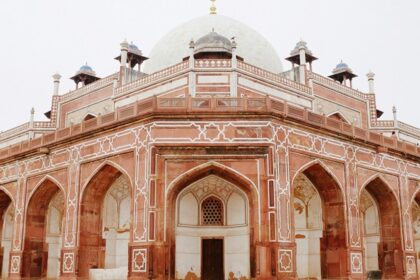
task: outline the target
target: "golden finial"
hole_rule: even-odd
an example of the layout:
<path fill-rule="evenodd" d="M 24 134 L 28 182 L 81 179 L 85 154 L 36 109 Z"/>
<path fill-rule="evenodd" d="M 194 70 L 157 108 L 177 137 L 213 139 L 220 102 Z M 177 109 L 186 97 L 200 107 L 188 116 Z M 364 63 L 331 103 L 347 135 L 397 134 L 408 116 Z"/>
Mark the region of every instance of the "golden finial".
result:
<path fill-rule="evenodd" d="M 217 13 L 217 9 L 215 5 L 215 1 L 217 0 L 211 0 L 210 15 L 216 15 Z"/>

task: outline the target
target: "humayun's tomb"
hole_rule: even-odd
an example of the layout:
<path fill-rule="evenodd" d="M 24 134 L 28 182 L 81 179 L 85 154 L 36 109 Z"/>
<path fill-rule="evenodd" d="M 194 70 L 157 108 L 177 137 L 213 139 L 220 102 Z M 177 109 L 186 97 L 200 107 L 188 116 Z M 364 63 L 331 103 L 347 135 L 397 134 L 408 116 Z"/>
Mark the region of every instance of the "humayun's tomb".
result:
<path fill-rule="evenodd" d="M 185 23 L 164 36 L 147 56 L 135 44 L 124 41 L 116 58 L 116 72 L 100 78 L 89 65 L 83 65 L 74 75 L 75 89 L 65 94 L 60 93 L 60 74 L 53 75 L 51 110 L 45 113 L 49 121 L 35 121 L 33 112 L 29 122 L 0 133 L 0 178 L 1 242 L 0 265 L 2 278 L 20 279 L 336 279 L 419 279 L 420 251 L 420 129 L 397 120 L 396 109 L 392 120 L 383 120 L 375 102 L 374 73 L 367 73 L 366 92 L 353 89 L 352 80 L 357 76 L 347 64 L 341 61 L 327 78 L 313 71 L 313 63 L 317 58 L 304 41 L 299 41 L 286 57 L 287 69 L 269 42 L 254 30 L 235 20 L 217 14 L 213 1 L 210 14 Z"/>

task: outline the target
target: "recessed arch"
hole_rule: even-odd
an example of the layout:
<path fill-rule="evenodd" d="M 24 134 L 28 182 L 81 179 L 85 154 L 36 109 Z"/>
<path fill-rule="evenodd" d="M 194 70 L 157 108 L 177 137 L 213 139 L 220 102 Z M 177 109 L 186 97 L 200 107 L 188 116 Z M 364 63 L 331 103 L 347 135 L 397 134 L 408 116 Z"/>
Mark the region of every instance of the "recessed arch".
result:
<path fill-rule="evenodd" d="M 91 173 L 87 178 L 81 189 L 81 194 L 83 194 L 79 196 L 79 200 L 81 201 L 84 192 L 86 188 L 94 177 L 105 167 L 108 166 L 112 167 L 117 170 L 128 179 L 131 187 L 134 186 L 131 177 L 127 171 L 120 165 L 111 160 L 108 159 L 103 162 L 91 172 Z"/>
<path fill-rule="evenodd" d="M 81 191 L 79 213 L 79 229 L 80 235 L 78 240 L 79 252 L 78 270 L 81 277 L 88 277 L 90 269 L 102 268 L 103 269 L 118 269 L 119 277 L 126 277 L 127 271 L 121 268 L 128 267 L 128 246 L 131 229 L 130 222 L 123 225 L 120 224 L 120 219 L 131 221 L 133 189 L 131 178 L 126 171 L 117 164 L 111 161 L 106 160 L 93 171 L 84 185 Z M 125 189 L 130 203 L 127 206 L 123 201 L 112 203 L 114 199 L 118 198 L 118 194 L 113 194 L 114 189 L 122 186 Z M 117 246 L 120 248 L 122 261 L 118 263 L 115 255 L 111 255 L 109 251 L 110 246 Z M 113 224 L 112 228 L 107 227 L 108 223 Z M 125 216 L 120 216 L 122 209 Z M 126 196 L 120 198 L 126 201 Z M 114 215 L 110 219 L 110 215 Z"/>
<path fill-rule="evenodd" d="M 412 206 L 413 201 L 414 202 L 417 202 L 420 206 L 420 182 L 416 185 L 418 186 L 416 191 L 415 191 L 411 197 L 410 202 Z"/>
<path fill-rule="evenodd" d="M 14 216 L 14 213 L 9 213 L 10 211 L 14 212 L 14 205 L 15 205 L 13 197 L 7 189 L 2 186 L 0 188 L 0 237 L 1 241 L 0 256 L 0 268 L 1 266 L 0 275 L 6 279 L 8 275 L 9 254 L 10 255 L 12 240 L 6 236 L 7 232 L 11 232 L 13 229 L 13 219 L 8 219 L 7 214 Z"/>
<path fill-rule="evenodd" d="M 32 198 L 33 194 L 37 191 L 39 187 L 45 184 L 50 184 L 50 183 L 55 185 L 64 193 L 62 194 L 66 194 L 65 188 L 62 185 L 57 179 L 49 175 L 45 175 L 35 186 L 28 195 L 27 199 L 28 203 Z"/>
<path fill-rule="evenodd" d="M 318 159 L 316 159 L 307 163 L 302 166 L 295 172 L 293 177 L 292 180 L 292 185 L 297 176 L 307 170 L 311 167 L 317 165 L 319 165 L 328 175 L 332 177 L 335 182 L 342 192 L 344 195 L 345 193 L 345 191 L 340 181 L 334 172 L 322 161 Z"/>
<path fill-rule="evenodd" d="M 15 205 L 15 201 L 14 197 L 10 191 L 6 188 L 4 186 L 0 186 L 0 192 L 4 192 L 10 199 L 13 204 L 14 205 Z"/>
<path fill-rule="evenodd" d="M 259 196 L 254 185 L 250 179 L 226 166 L 222 164 L 214 162 L 209 162 L 190 169 L 179 176 L 168 186 L 167 196 L 165 200 L 167 203 L 165 218 L 167 225 L 165 225 L 165 238 L 169 245 L 168 252 L 170 268 L 170 277 L 174 277 L 177 271 L 175 265 L 176 256 L 180 253 L 176 250 L 177 233 L 179 229 L 177 222 L 177 205 L 179 201 L 179 196 L 182 196 L 184 190 L 211 177 L 216 177 L 237 188 L 239 193 L 246 203 L 245 211 L 249 214 L 244 216 L 247 221 L 237 225 L 233 225 L 233 227 L 238 227 L 242 230 L 246 229 L 246 234 L 242 237 L 249 242 L 246 253 L 248 257 L 245 257 L 245 262 L 249 262 L 248 271 L 244 271 L 244 275 L 248 275 L 255 278 L 256 269 L 255 265 L 256 251 L 256 243 L 260 239 L 258 221 L 260 220 L 258 202 Z M 195 195 L 194 198 L 199 202 L 199 208 L 201 208 L 202 196 L 198 200 Z M 219 228 L 219 235 L 232 225 L 224 229 Z M 224 202 L 224 208 L 225 214 L 228 205 Z M 210 192 L 212 194 L 203 197 L 210 197 L 215 194 Z M 224 223 L 226 227 L 227 214 Z M 198 224 L 198 231 L 202 230 Z M 196 266 L 193 272 L 197 273 Z M 230 243 L 229 241 L 226 246 Z"/>
<path fill-rule="evenodd" d="M 393 189 L 381 175 L 375 174 L 365 181 L 359 193 L 358 202 L 360 206 L 361 194 L 364 189 L 373 198 L 377 205 L 380 228 L 379 233 L 380 238 L 377 244 L 378 251 L 377 256 L 378 268 L 382 271 L 384 279 L 398 278 L 398 279 L 403 277 L 403 262 L 396 261 L 403 258 L 402 243 L 401 220 L 400 203 L 398 198 Z"/>
<path fill-rule="evenodd" d="M 22 276 L 30 278 L 43 277 L 53 278 L 58 277 L 59 271 L 55 262 L 59 262 L 59 257 L 61 249 L 61 228 L 64 209 L 65 191 L 59 182 L 51 176 L 47 175 L 38 183 L 28 196 L 25 217 L 25 235 L 23 255 L 23 264 Z M 51 212 L 52 202 L 58 199 L 55 207 L 61 208 L 61 215 L 57 214 L 55 226 L 58 228 L 56 239 L 55 237 L 53 242 L 49 236 L 49 231 L 47 227 L 48 221 L 51 217 Z"/>
<path fill-rule="evenodd" d="M 417 184 L 417 189 L 413 194 L 410 200 L 410 213 L 412 225 L 411 226 L 412 234 L 412 238 L 414 245 L 414 249 L 416 253 L 417 257 L 418 256 L 420 255 L 420 184 Z M 417 259 L 417 271 L 419 278 L 420 276 L 420 260 L 418 257 Z"/>
<path fill-rule="evenodd" d="M 347 269 L 347 233 L 346 214 L 346 209 L 345 194 L 339 180 L 321 160 L 314 160 L 302 166 L 294 175 L 292 182 L 292 193 L 294 198 L 297 185 L 297 180 L 298 176 L 304 176 L 314 187 L 320 198 L 320 207 L 318 211 L 322 212 L 322 233 L 319 239 L 319 260 L 316 261 L 321 268 L 315 269 L 301 270 L 302 275 L 298 275 L 298 277 L 304 277 L 333 278 L 346 277 Z M 299 260 L 304 263 L 297 263 L 297 266 L 303 266 L 311 260 Z M 315 246 L 312 240 L 312 246 Z M 300 247 L 296 249 L 299 251 Z"/>
<path fill-rule="evenodd" d="M 204 177 L 210 174 L 222 174 L 224 173 L 229 174 L 229 178 L 225 178 L 223 179 L 233 180 L 233 182 L 237 182 L 241 185 L 251 186 L 257 194 L 258 193 L 258 189 L 254 182 L 246 176 L 238 171 L 220 163 L 213 161 L 209 161 L 186 171 L 179 175 L 169 184 L 167 188 L 167 192 L 170 193 L 174 188 L 177 189 L 181 185 L 185 186 L 192 182 Z"/>
<path fill-rule="evenodd" d="M 363 183 L 361 188 L 360 188 L 358 196 L 358 202 L 359 204 L 361 192 L 365 189 L 367 188 L 365 187 L 374 181 L 378 180 L 387 187 L 388 190 L 392 192 L 393 196 L 395 199 L 398 205 L 399 208 L 400 206 L 400 202 L 397 194 L 386 179 L 380 174 L 375 174 L 370 177 Z"/>

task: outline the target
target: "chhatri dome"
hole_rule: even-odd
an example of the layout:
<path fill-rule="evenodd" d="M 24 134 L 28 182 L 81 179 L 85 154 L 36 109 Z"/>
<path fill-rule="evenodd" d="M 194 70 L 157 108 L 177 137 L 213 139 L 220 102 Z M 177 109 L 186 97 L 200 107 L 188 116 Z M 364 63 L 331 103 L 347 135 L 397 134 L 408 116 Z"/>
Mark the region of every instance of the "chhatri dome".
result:
<path fill-rule="evenodd" d="M 149 74 L 181 62 L 184 58 L 189 56 L 189 44 L 192 40 L 198 43 L 199 39 L 206 36 L 213 31 L 220 35 L 229 39 L 234 37 L 237 44 L 236 54 L 244 59 L 245 62 L 275 73 L 283 72 L 282 64 L 278 55 L 270 43 L 260 34 L 251 28 L 240 22 L 228 17 L 215 14 L 215 10 L 210 10 L 212 14 L 194 19 L 179 26 L 171 31 L 156 44 L 150 53 L 149 60 L 145 63 L 144 72 Z"/>

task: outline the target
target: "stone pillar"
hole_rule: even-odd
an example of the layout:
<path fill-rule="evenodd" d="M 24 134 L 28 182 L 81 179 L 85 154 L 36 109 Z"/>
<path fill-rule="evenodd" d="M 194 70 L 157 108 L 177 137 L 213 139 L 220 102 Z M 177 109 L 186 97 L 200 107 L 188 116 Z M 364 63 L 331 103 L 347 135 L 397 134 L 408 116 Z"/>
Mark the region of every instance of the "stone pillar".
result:
<path fill-rule="evenodd" d="M 369 93 L 372 94 L 375 92 L 374 85 L 374 78 L 375 74 L 372 72 L 370 72 L 366 75 L 368 79 L 369 89 Z"/>
<path fill-rule="evenodd" d="M 194 52 L 195 44 L 193 40 L 191 40 L 189 44 L 189 50 L 190 54 L 189 61 L 189 93 L 191 96 L 195 96 L 195 75 L 194 71 L 195 63 Z"/>
<path fill-rule="evenodd" d="M 357 178 L 356 164 L 353 158 L 353 150 L 348 149 L 347 162 L 345 166 L 346 185 L 345 188 L 348 195 L 347 198 L 347 229 L 349 241 L 349 249 L 347 253 L 348 273 L 350 279 L 364 279 L 366 274 L 363 247 L 363 237 L 361 233 L 361 219 L 360 206 L 358 205 L 359 197 L 359 191 L 356 178 Z"/>
<path fill-rule="evenodd" d="M 300 46 L 299 49 L 299 53 L 300 63 L 299 70 L 300 82 L 301 84 L 305 84 L 306 80 L 305 74 L 306 70 L 306 59 L 305 48 L 304 46 Z"/>
<path fill-rule="evenodd" d="M 128 50 L 129 46 L 127 41 L 125 40 L 120 44 L 121 48 L 121 52 L 120 71 L 120 84 L 123 85 L 127 82 L 127 62 Z"/>
<path fill-rule="evenodd" d="M 297 275 L 296 262 L 296 244 L 294 240 L 294 233 L 292 220 L 293 214 L 293 200 L 291 197 L 291 188 L 289 158 L 287 148 L 278 149 L 275 162 L 277 162 L 278 176 L 275 185 L 276 187 L 277 199 L 276 203 L 278 216 L 277 221 L 278 225 L 277 234 L 277 239 L 279 242 L 273 247 L 275 256 L 276 274 L 277 279 L 296 279 Z M 279 135 L 282 139 L 278 139 L 283 142 L 285 135 Z"/>
<path fill-rule="evenodd" d="M 53 95 L 57 95 L 59 94 L 59 90 L 60 80 L 62 76 L 60 74 L 56 73 L 51 77 L 53 77 L 54 85 L 53 91 Z"/>
<path fill-rule="evenodd" d="M 237 97 L 238 78 L 236 68 L 237 70 L 237 62 L 236 51 L 237 45 L 234 39 L 232 39 L 232 62 L 231 60 L 232 66 L 232 70 L 230 82 L 230 87 L 231 97 Z"/>

